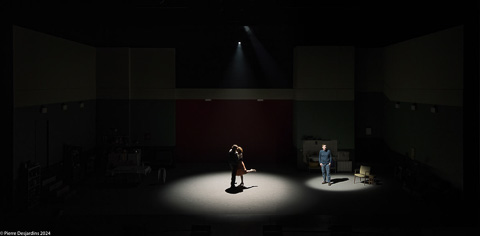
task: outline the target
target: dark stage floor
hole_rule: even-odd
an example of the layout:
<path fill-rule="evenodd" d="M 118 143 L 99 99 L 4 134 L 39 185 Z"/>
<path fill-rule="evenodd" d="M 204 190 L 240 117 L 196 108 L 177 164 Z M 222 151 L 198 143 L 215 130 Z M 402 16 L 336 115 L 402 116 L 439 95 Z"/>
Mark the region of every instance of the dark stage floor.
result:
<path fill-rule="evenodd" d="M 321 172 L 309 173 L 292 166 L 251 165 L 247 164 L 247 168 L 256 168 L 258 172 L 245 175 L 245 188 L 232 191 L 228 189 L 230 174 L 228 166 L 221 164 L 183 164 L 167 170 L 166 183 L 158 182 L 157 172 L 153 171 L 138 182 L 136 176 L 120 176 L 116 178 L 94 177 L 75 187 L 76 193 L 61 203 L 45 204 L 34 212 L 9 216 L 8 230 L 14 231 L 43 230 L 51 231 L 51 235 L 331 235 L 337 233 L 345 235 L 449 235 L 476 229 L 475 222 L 465 211 L 469 209 L 459 201 L 452 202 L 444 196 L 419 196 L 408 192 L 390 175 L 388 170 L 378 171 L 376 185 L 354 182 L 353 173 L 332 173 L 332 185 L 321 184 Z M 472 213 L 478 216 L 478 208 Z"/>

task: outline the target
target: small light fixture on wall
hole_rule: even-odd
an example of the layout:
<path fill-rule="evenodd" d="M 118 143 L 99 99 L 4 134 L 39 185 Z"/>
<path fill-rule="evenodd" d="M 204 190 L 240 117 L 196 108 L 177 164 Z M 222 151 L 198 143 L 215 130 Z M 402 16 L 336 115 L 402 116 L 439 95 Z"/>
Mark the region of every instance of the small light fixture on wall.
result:
<path fill-rule="evenodd" d="M 62 110 L 65 111 L 68 109 L 68 105 L 64 103 L 61 105 Z"/>
<path fill-rule="evenodd" d="M 372 128 L 371 127 L 367 127 L 366 130 L 366 134 L 367 136 L 372 135 Z"/>
<path fill-rule="evenodd" d="M 438 106 L 434 105 L 430 108 L 431 113 L 437 113 L 437 107 Z"/>
<path fill-rule="evenodd" d="M 47 107 L 43 105 L 42 105 L 40 109 L 40 111 L 42 114 L 46 114 L 48 111 Z"/>
<path fill-rule="evenodd" d="M 263 99 L 257 99 L 258 102 L 263 102 L 265 100 Z"/>
<path fill-rule="evenodd" d="M 213 100 L 211 99 L 205 99 L 206 102 L 211 102 Z"/>
<path fill-rule="evenodd" d="M 84 108 L 85 107 L 85 103 L 84 102 L 80 102 L 79 105 L 80 108 Z"/>
<path fill-rule="evenodd" d="M 411 110 L 414 111 L 417 109 L 417 104 L 413 103 L 412 105 L 411 103 Z"/>
<path fill-rule="evenodd" d="M 400 108 L 400 103 L 398 102 L 395 103 L 395 108 L 398 109 Z"/>

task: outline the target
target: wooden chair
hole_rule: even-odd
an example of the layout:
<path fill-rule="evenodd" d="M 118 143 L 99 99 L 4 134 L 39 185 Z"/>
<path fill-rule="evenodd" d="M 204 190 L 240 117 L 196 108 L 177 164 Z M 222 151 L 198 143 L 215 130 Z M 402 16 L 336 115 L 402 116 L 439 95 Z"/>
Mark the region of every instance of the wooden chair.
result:
<path fill-rule="evenodd" d="M 355 169 L 354 176 L 354 185 L 355 183 L 356 178 L 360 178 L 360 182 L 364 177 L 364 186 L 366 181 L 366 180 L 370 174 L 371 169 L 370 166 L 366 166 L 362 165 L 361 164 L 360 169 Z"/>

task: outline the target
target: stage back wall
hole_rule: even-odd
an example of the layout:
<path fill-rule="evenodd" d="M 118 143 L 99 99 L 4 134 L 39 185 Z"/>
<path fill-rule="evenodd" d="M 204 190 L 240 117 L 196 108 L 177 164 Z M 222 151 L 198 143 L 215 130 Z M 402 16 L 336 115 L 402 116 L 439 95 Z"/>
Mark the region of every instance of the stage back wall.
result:
<path fill-rule="evenodd" d="M 293 104 L 292 100 L 267 100 L 263 101 L 251 100 L 214 100 L 210 101 L 200 100 L 176 100 L 176 137 L 177 157 L 179 162 L 225 162 L 230 148 L 234 143 L 244 147 L 244 154 L 246 163 L 287 161 L 296 161 L 292 151 Z"/>

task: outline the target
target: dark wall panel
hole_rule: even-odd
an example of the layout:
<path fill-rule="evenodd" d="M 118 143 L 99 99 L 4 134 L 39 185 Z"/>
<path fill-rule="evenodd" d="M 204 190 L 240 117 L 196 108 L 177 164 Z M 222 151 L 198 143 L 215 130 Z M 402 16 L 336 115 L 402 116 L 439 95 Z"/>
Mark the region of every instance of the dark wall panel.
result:
<path fill-rule="evenodd" d="M 354 101 L 296 101 L 294 111 L 295 123 L 294 127 L 295 133 L 295 143 L 300 150 L 302 146 L 302 140 L 306 137 L 313 137 L 318 139 L 331 140 L 337 140 L 339 149 L 354 149 Z"/>
<path fill-rule="evenodd" d="M 1 86 L 2 90 L 1 96 L 5 107 L 2 112 L 2 147 L 3 153 L 0 162 L 1 169 L 0 170 L 0 188 L 4 191 L 0 198 L 2 212 L 8 212 L 12 210 L 13 194 L 13 171 L 11 167 L 14 161 L 13 152 L 14 154 L 12 135 L 13 137 L 14 114 L 13 103 L 14 105 L 13 80 L 13 32 L 10 21 L 3 20 L 0 27 L 3 33 L 0 37 L 1 46 L 0 47 L 0 57 L 3 63 L 0 66 L 1 70 L 0 74 L 2 78 Z"/>
<path fill-rule="evenodd" d="M 175 100 L 131 100 L 131 134 L 133 143 L 137 142 L 141 145 L 150 146 L 175 146 Z"/>
<path fill-rule="evenodd" d="M 371 92 L 357 92 L 355 96 L 355 137 L 356 165 L 363 163 L 380 163 L 385 162 L 385 152 L 386 148 L 384 142 L 385 123 L 384 108 L 384 104 L 387 99 L 383 93 Z M 370 128 L 370 133 L 367 135 L 367 128 Z"/>
<path fill-rule="evenodd" d="M 97 124 L 97 128 L 96 132 L 97 136 L 97 142 L 102 143 L 106 141 L 107 137 L 112 136 L 129 136 L 129 122 L 130 118 L 129 111 L 129 100 L 117 100 L 97 99 L 97 115 L 96 120 Z"/>
<path fill-rule="evenodd" d="M 385 106 L 385 139 L 386 143 L 391 150 L 402 155 L 409 156 L 413 155 L 412 159 L 430 167 L 436 175 L 448 181 L 456 187 L 461 188 L 462 184 L 462 174 L 463 138 L 463 107 L 437 106 L 437 113 L 431 113 L 430 108 L 434 105 L 428 104 L 417 104 L 417 110 L 411 110 L 411 103 L 399 103 L 399 108 L 395 108 L 395 102 L 391 101 L 386 101 Z"/>
<path fill-rule="evenodd" d="M 45 105 L 47 108 L 47 113 L 40 113 L 40 106 L 18 107 L 14 109 L 14 133 L 13 137 L 14 143 L 14 173 L 16 178 L 19 165 L 23 162 L 30 161 L 38 163 L 44 167 L 51 166 L 57 164 L 63 160 L 63 145 L 69 145 L 80 146 L 86 151 L 93 149 L 95 147 L 96 119 L 96 101 L 91 100 L 87 101 L 83 101 L 84 106 L 80 108 L 80 102 L 72 102 L 64 103 L 68 106 L 67 110 L 62 110 L 62 104 L 57 103 Z"/>
<path fill-rule="evenodd" d="M 292 101 L 284 100 L 267 101 L 259 102 L 255 100 L 214 100 L 209 102 L 202 100 L 176 100 L 176 139 L 177 157 L 179 162 L 222 162 L 226 161 L 228 148 L 233 144 L 237 144 L 243 147 L 246 163 L 263 162 L 295 162 L 295 158 L 292 154 L 292 123 L 293 116 Z"/>

